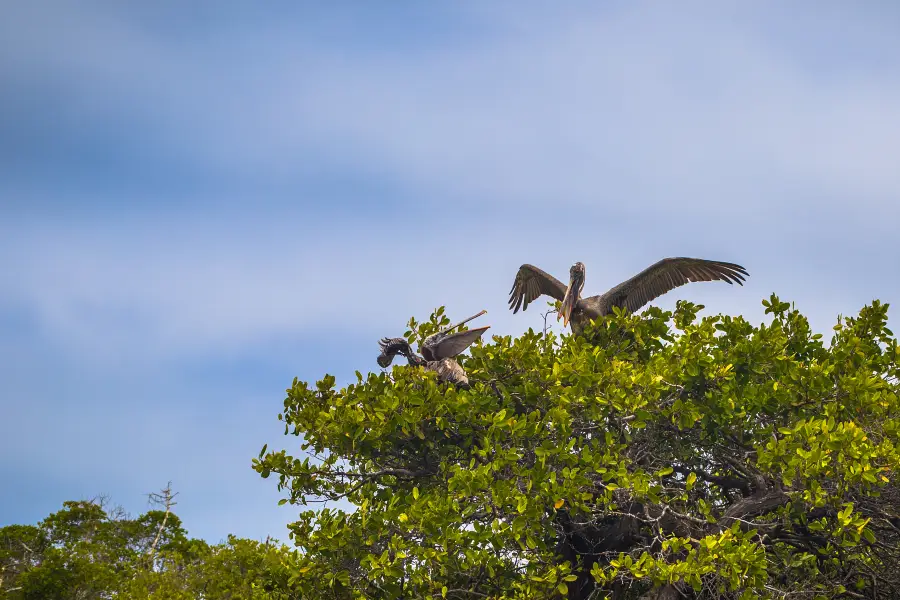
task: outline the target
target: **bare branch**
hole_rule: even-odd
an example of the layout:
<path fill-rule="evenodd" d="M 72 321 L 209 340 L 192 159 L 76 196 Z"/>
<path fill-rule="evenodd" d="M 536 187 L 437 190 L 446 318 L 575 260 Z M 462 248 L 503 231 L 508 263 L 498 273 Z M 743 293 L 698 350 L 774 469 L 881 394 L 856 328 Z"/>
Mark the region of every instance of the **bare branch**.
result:
<path fill-rule="evenodd" d="M 546 337 L 546 335 L 551 326 L 547 324 L 549 315 L 559 312 L 555 309 L 552 310 L 549 310 L 545 312 L 541 313 L 543 320 L 543 333 Z"/>
<path fill-rule="evenodd" d="M 171 480 L 164 489 L 159 493 L 150 493 L 149 496 L 150 503 L 164 506 L 165 510 L 164 516 L 157 530 L 156 535 L 148 551 L 148 558 L 152 561 L 155 552 L 170 513 L 173 506 L 177 504 L 173 498 L 179 494 L 177 492 L 172 493 Z"/>

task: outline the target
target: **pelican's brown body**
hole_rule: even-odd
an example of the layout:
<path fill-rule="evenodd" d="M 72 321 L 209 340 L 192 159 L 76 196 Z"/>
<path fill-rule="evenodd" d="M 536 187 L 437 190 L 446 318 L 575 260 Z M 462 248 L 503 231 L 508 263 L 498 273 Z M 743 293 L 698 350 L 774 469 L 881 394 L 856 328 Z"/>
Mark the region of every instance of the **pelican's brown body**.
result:
<path fill-rule="evenodd" d="M 487 330 L 488 326 L 455 333 L 449 333 L 454 329 L 487 312 L 481 312 L 453 326 L 426 338 L 420 345 L 421 357 L 415 354 L 405 338 L 384 338 L 378 343 L 382 351 L 377 360 L 379 365 L 384 369 L 391 364 L 393 357 L 399 354 L 407 358 L 409 364 L 423 367 L 436 373 L 441 381 L 454 384 L 462 388 L 469 388 L 467 373 L 453 358 L 461 353 Z"/>
<path fill-rule="evenodd" d="M 691 282 L 718 280 L 741 285 L 748 273 L 742 266 L 731 263 L 684 257 L 675 257 L 662 260 L 601 295 L 584 298 L 580 296 L 585 281 L 585 266 L 579 261 L 570 268 L 570 283 L 568 287 L 554 277 L 531 264 L 523 264 L 518 271 L 510 293 L 509 305 L 515 314 L 521 307 L 524 311 L 529 304 L 543 294 L 559 300 L 562 304 L 557 319 L 563 318 L 564 326 L 570 323 L 573 333 L 581 334 L 586 326 L 599 317 L 611 314 L 614 306 L 633 312 L 654 299 L 675 288 Z"/>

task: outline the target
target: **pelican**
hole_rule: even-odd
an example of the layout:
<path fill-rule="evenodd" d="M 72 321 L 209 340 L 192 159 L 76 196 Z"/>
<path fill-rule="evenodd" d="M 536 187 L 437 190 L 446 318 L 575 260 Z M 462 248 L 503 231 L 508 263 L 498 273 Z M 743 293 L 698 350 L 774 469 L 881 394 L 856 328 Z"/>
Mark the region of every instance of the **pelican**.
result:
<path fill-rule="evenodd" d="M 486 313 L 486 309 L 481 312 L 424 339 L 420 345 L 421 356 L 414 353 L 405 338 L 383 338 L 379 343 L 381 353 L 376 360 L 382 368 L 387 368 L 397 354 L 406 357 L 410 365 L 423 366 L 428 370 L 436 372 L 440 380 L 457 385 L 462 388 L 468 388 L 468 377 L 464 370 L 454 359 L 476 340 L 482 336 L 489 326 L 453 333 L 449 332 Z"/>
<path fill-rule="evenodd" d="M 542 295 L 553 297 L 562 303 L 556 319 L 562 319 L 564 327 L 570 323 L 573 333 L 580 334 L 592 320 L 612 313 L 612 307 L 618 307 L 633 312 L 658 297 L 677 287 L 696 281 L 722 281 L 742 285 L 748 273 L 742 266 L 731 263 L 684 257 L 664 258 L 603 294 L 585 298 L 580 296 L 585 280 L 585 265 L 577 261 L 570 269 L 570 282 L 568 287 L 551 275 L 530 264 L 523 264 L 518 271 L 510 292 L 509 307 L 515 314 L 521 307 L 524 311 L 529 304 Z"/>

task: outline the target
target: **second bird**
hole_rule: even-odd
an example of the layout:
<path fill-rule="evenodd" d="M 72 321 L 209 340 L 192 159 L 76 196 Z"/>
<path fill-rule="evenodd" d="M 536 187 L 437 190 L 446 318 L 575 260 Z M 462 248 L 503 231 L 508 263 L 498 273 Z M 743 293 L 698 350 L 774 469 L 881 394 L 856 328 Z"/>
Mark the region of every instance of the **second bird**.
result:
<path fill-rule="evenodd" d="M 677 287 L 693 282 L 718 280 L 742 285 L 748 273 L 742 266 L 731 263 L 684 257 L 663 259 L 603 294 L 584 298 L 580 296 L 585 280 L 585 265 L 577 261 L 570 269 L 570 281 L 568 287 L 551 275 L 530 264 L 523 264 L 518 271 L 510 293 L 509 305 L 515 314 L 521 306 L 522 310 L 543 294 L 559 300 L 562 304 L 556 320 L 563 319 L 564 326 L 571 323 L 573 333 L 580 334 L 592 320 L 611 313 L 614 306 L 633 312 L 654 299 Z"/>
<path fill-rule="evenodd" d="M 421 358 L 413 352 L 407 340 L 403 338 L 384 338 L 378 343 L 382 351 L 376 362 L 383 368 L 387 368 L 397 354 L 404 356 L 411 365 L 423 366 L 428 370 L 436 372 L 440 380 L 464 388 L 469 387 L 467 374 L 454 358 L 461 353 L 476 340 L 482 336 L 489 326 L 453 333 L 451 331 L 487 312 L 483 311 L 424 339 L 420 345 Z"/>

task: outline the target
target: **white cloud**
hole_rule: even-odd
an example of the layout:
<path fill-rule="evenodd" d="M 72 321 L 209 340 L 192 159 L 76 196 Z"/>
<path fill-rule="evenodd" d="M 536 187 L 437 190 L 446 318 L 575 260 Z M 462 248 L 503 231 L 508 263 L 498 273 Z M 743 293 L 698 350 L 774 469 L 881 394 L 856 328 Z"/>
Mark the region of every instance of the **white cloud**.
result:
<path fill-rule="evenodd" d="M 384 162 L 398 178 L 406 176 L 459 193 L 516 204 L 526 201 L 592 204 L 607 195 L 644 196 L 655 210 L 690 196 L 686 204 L 696 209 L 742 210 L 738 205 L 753 202 L 770 210 L 795 198 L 766 196 L 753 189 L 753 180 L 798 182 L 815 192 L 830 190 L 852 195 L 861 206 L 894 210 L 892 200 L 900 189 L 900 175 L 891 158 L 900 150 L 900 86 L 898 80 L 863 76 L 823 82 L 794 67 L 754 39 L 719 21 L 699 24 L 675 17 L 674 22 L 636 21 L 629 14 L 622 22 L 595 20 L 544 31 L 541 36 L 514 38 L 490 48 L 456 49 L 440 57 L 387 65 L 375 62 L 323 69 L 312 87 L 318 92 L 289 98 L 314 117 L 318 138 L 359 152 L 359 160 Z"/>
<path fill-rule="evenodd" d="M 896 212 L 900 175 L 892 159 L 900 150 L 900 82 L 889 62 L 880 70 L 863 62 L 857 69 L 812 67 L 799 59 L 797 47 L 770 32 L 773 18 L 834 32 L 836 41 L 896 53 L 900 43 L 886 35 L 885 15 L 830 5 L 812 20 L 799 8 L 711 9 L 692 11 L 649 2 L 618 9 L 587 6 L 550 14 L 506 4 L 488 9 L 469 4 L 459 10 L 490 35 L 407 53 L 354 53 L 353 49 L 318 47 L 282 23 L 245 31 L 231 39 L 221 34 L 196 40 L 155 37 L 135 19 L 84 11 L 71 20 L 41 14 L 47 37 L 56 33 L 68 43 L 43 44 L 22 34 L 14 38 L 35 64 L 85 79 L 76 98 L 91 99 L 96 110 L 136 115 L 177 155 L 227 169 L 275 177 L 289 176 L 312 157 L 326 156 L 349 169 L 375 171 L 420 191 L 423 203 L 445 198 L 518 206 L 524 203 L 625 204 L 624 210 L 670 211 L 674 202 L 697 211 L 750 212 L 749 205 L 772 211 L 784 205 L 812 208 L 852 200 L 855 207 Z M 233 45 L 240 44 L 246 53 L 234 55 Z M 843 50 L 828 50 L 837 62 Z"/>
<path fill-rule="evenodd" d="M 752 272 L 744 288 L 719 284 L 692 284 L 656 302 L 671 307 L 679 296 L 706 304 L 712 312 L 760 314 L 759 301 L 773 290 L 824 316 L 820 326 L 829 326 L 837 312 L 855 312 L 871 292 L 886 300 L 897 296 L 897 283 L 872 280 L 877 272 L 889 267 L 890 257 L 866 257 L 865 251 L 849 254 L 852 260 L 868 262 L 855 272 L 834 277 L 832 265 L 811 262 L 788 241 L 769 241 L 758 246 L 746 243 L 747 233 L 737 232 L 731 241 L 663 229 L 636 235 L 629 230 L 608 230 L 603 237 L 592 237 L 592 223 L 548 223 L 539 235 L 527 234 L 499 220 L 465 229 L 466 221 L 423 224 L 401 219 L 384 228 L 353 222 L 330 228 L 321 218 L 304 222 L 219 224 L 198 221 L 81 225 L 32 225 L 6 237 L 13 242 L 1 250 L 18 259 L 4 275 L 2 302 L 27 310 L 45 337 L 83 360 L 103 367 L 202 356 L 232 356 L 280 339 L 357 339 L 361 335 L 398 335 L 410 315 L 426 316 L 434 306 L 445 304 L 452 316 L 464 316 L 487 308 L 489 315 L 481 319 L 498 333 L 516 332 L 539 323 L 537 311 L 512 316 L 505 303 L 517 266 L 530 261 L 565 279 L 569 264 L 580 259 L 588 265 L 587 294 L 600 293 L 665 255 L 691 255 L 740 262 Z"/>
<path fill-rule="evenodd" d="M 515 6 L 466 4 L 462 10 L 487 33 L 463 45 L 446 43 L 411 53 L 354 54 L 351 49 L 314 47 L 284 24 L 244 30 L 235 40 L 219 34 L 199 40 L 161 36 L 125 13 L 63 9 L 32 14 L 3 29 L 20 51 L 3 59 L 49 77 L 65 77 L 76 101 L 72 113 L 129 115 L 184 160 L 217 165 L 225 179 L 231 171 L 257 172 L 261 180 L 294 174 L 314 154 L 347 170 L 390 180 L 431 211 L 428 222 L 388 215 L 381 221 L 328 222 L 328 203 L 360 203 L 367 198 L 302 197 L 281 223 L 219 224 L 173 212 L 147 221 L 23 224 L 5 247 L 20 258 L 7 275 L 7 298 L 31 308 L 49 334 L 103 359 L 232 351 L 280 335 L 333 335 L 335 330 L 373 330 L 444 303 L 463 313 L 488 307 L 498 327 L 508 319 L 504 302 L 514 270 L 524 260 L 554 266 L 561 274 L 574 259 L 583 259 L 597 276 L 597 292 L 664 255 L 694 254 L 743 262 L 752 270 L 751 286 L 726 292 L 757 306 L 760 296 L 800 281 L 817 303 L 851 280 L 889 298 L 897 289 L 874 276 L 899 249 L 894 237 L 879 239 L 899 216 L 900 171 L 893 166 L 900 149 L 900 77 L 867 65 L 828 72 L 805 67 L 783 39 L 771 36 L 756 10 L 682 10 L 655 4 L 529 12 Z M 900 43 L 884 36 L 879 16 L 830 6 L 814 24 L 859 44 L 896 49 Z M 836 272 L 850 261 L 863 266 L 839 278 Z M 23 23 L 43 25 L 37 37 Z M 720 293 L 690 289 L 687 297 Z M 224 54 L 235 60 L 221 69 Z"/>

